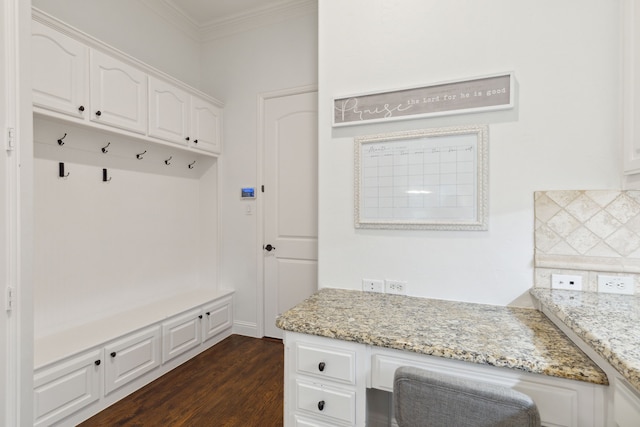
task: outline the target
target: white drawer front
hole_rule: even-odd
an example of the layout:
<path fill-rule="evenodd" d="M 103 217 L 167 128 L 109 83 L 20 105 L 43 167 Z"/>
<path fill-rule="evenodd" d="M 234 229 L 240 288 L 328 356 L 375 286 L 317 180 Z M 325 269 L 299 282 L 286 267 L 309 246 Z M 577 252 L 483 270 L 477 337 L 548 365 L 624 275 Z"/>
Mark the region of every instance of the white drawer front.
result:
<path fill-rule="evenodd" d="M 296 415 L 294 417 L 294 426 L 297 427 L 333 427 L 329 424 L 326 424 L 316 420 L 314 420 Z"/>
<path fill-rule="evenodd" d="M 355 391 L 338 389 L 329 387 L 319 384 L 296 381 L 296 410 L 301 411 L 321 417 L 329 423 L 333 421 L 337 421 L 351 425 L 355 424 L 356 404 L 356 396 Z"/>
<path fill-rule="evenodd" d="M 349 384 L 355 384 L 355 353 L 339 349 L 334 349 L 327 347 L 317 347 L 310 345 L 301 343 L 297 343 L 296 348 L 296 361 L 297 371 L 302 374 L 312 375 L 321 378 L 342 382 Z"/>

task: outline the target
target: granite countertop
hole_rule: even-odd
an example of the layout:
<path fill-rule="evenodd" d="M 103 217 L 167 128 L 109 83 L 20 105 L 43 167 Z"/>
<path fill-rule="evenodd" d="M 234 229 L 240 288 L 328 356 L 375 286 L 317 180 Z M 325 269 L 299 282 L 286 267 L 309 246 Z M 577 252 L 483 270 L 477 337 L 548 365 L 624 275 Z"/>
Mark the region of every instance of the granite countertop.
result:
<path fill-rule="evenodd" d="M 633 387 L 640 391 L 640 296 L 602 293 L 558 290 L 536 288 L 531 290 L 532 296 L 538 300 L 541 305 L 556 316 L 590 347 L 613 366 Z"/>
<path fill-rule="evenodd" d="M 542 313 L 533 309 L 505 307 L 338 289 L 324 288 L 303 302 L 278 317 L 275 324 L 282 330 L 326 337 L 475 363 L 522 370 L 528 372 L 600 384 L 609 384 L 605 373 L 580 350 Z"/>

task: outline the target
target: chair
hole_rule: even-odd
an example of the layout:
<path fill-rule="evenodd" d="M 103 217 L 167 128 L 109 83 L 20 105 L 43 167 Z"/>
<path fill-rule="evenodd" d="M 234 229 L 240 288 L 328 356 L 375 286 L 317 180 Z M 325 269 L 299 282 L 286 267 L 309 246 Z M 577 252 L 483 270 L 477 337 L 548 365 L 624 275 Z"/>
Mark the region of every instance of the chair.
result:
<path fill-rule="evenodd" d="M 399 427 L 537 427 L 541 425 L 540 416 L 535 404 L 529 396 L 506 387 L 485 383 L 411 367 L 400 367 L 395 371 L 393 400 L 396 419 Z"/>

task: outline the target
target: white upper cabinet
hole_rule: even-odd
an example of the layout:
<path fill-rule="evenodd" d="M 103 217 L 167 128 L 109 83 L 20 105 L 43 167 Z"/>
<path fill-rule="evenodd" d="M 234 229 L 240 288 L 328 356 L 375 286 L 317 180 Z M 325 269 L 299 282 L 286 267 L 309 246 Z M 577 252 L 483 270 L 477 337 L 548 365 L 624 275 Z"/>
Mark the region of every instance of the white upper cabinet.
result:
<path fill-rule="evenodd" d="M 90 67 L 91 97 L 91 108 L 90 117 L 92 121 L 107 124 L 138 133 L 145 134 L 147 129 L 147 75 L 142 71 L 118 60 L 95 50 L 91 50 Z"/>
<path fill-rule="evenodd" d="M 32 64 L 33 103 L 36 106 L 80 118 L 84 117 L 88 112 L 88 94 L 87 61 L 89 48 L 81 43 L 37 21 L 32 21 Z"/>
<path fill-rule="evenodd" d="M 178 144 L 184 149 L 198 151 L 205 155 L 219 154 L 221 150 L 222 126 L 222 103 L 150 67 L 76 31 L 57 22 L 50 22 L 46 17 L 35 14 L 32 23 L 32 49 L 33 93 L 34 106 L 37 113 L 61 119 L 78 121 L 88 126 L 111 126 L 113 132 L 141 135 L 148 141 Z"/>
<path fill-rule="evenodd" d="M 183 145 L 187 145 L 189 138 L 189 127 L 190 95 L 184 91 L 168 83 L 149 76 L 149 135 L 160 138 Z"/>
<path fill-rule="evenodd" d="M 191 118 L 191 139 L 192 147 L 215 153 L 220 153 L 221 149 L 222 131 L 222 109 L 213 104 L 195 96 L 192 97 Z"/>

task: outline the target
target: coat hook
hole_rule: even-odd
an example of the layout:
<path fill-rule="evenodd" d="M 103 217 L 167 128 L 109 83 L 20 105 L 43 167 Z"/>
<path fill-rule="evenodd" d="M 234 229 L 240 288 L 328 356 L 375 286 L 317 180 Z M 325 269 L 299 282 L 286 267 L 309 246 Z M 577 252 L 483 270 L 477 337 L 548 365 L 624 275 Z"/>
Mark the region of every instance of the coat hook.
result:
<path fill-rule="evenodd" d="M 103 168 L 102 176 L 102 180 L 103 182 L 107 182 L 111 181 L 111 177 L 108 177 L 107 169 L 105 168 Z"/>
<path fill-rule="evenodd" d="M 144 151 L 144 152 L 137 154 L 136 153 L 136 158 L 140 160 L 143 159 L 144 154 L 146 154 L 147 150 Z"/>
<path fill-rule="evenodd" d="M 69 176 L 71 174 L 67 172 L 65 175 L 65 168 L 64 163 L 60 162 L 59 165 L 59 178 L 65 178 Z"/>
<path fill-rule="evenodd" d="M 110 142 L 107 142 L 109 143 L 105 146 L 101 148 L 102 153 L 108 153 L 108 149 L 106 149 L 110 146 Z"/>
<path fill-rule="evenodd" d="M 57 140 L 58 145 L 60 146 L 64 145 L 64 141 L 62 141 L 66 138 L 67 134 L 66 132 L 64 135 L 64 136 Z"/>
<path fill-rule="evenodd" d="M 172 156 L 169 157 L 169 158 L 164 161 L 164 162 L 166 165 L 170 165 L 171 164 L 170 162 L 172 158 Z"/>
<path fill-rule="evenodd" d="M 194 165 L 196 162 L 196 161 L 191 162 L 193 163 L 188 164 L 188 168 L 190 169 L 193 169 Z"/>

